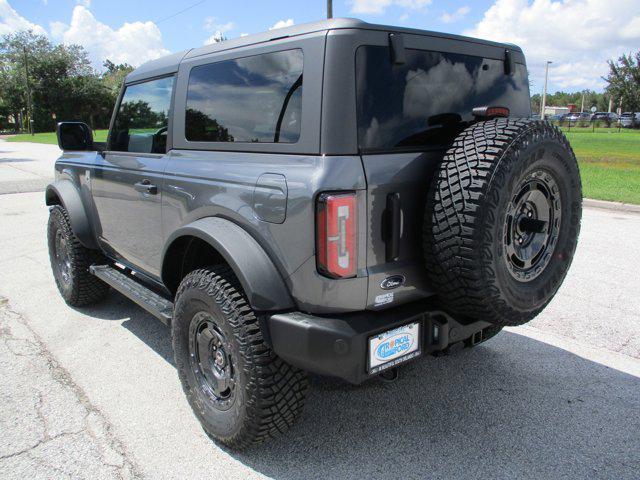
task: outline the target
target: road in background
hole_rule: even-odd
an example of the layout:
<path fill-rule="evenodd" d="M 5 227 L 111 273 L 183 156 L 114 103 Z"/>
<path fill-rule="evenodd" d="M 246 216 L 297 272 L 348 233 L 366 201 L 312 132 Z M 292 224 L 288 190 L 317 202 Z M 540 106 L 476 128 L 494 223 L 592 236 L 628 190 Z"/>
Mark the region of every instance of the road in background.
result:
<path fill-rule="evenodd" d="M 169 329 L 115 292 L 101 305 L 79 310 L 66 306 L 55 289 L 49 266 L 46 245 L 46 211 L 42 192 L 0 195 L 0 315 L 0 478 L 253 478 L 266 476 L 280 479 L 337 478 L 636 478 L 640 467 L 640 278 L 636 273 L 640 260 L 640 215 L 585 208 L 578 252 L 564 285 L 545 312 L 527 326 L 507 330 L 485 344 L 441 358 L 428 357 L 402 368 L 398 382 L 388 384 L 375 380 L 358 387 L 314 376 L 306 410 L 299 424 L 282 439 L 240 454 L 218 447 L 202 431 L 183 396 L 172 360 Z M 7 157 L 7 144 L 0 142 L 0 166 Z M 56 149 L 49 148 L 45 161 L 52 167 Z M 9 155 L 27 159 L 30 154 L 20 151 Z M 23 168 L 37 168 L 25 160 Z"/>
<path fill-rule="evenodd" d="M 42 191 L 51 180 L 53 173 L 53 164 L 61 152 L 56 146 L 32 143 L 12 143 L 0 140 L 0 194 Z"/>

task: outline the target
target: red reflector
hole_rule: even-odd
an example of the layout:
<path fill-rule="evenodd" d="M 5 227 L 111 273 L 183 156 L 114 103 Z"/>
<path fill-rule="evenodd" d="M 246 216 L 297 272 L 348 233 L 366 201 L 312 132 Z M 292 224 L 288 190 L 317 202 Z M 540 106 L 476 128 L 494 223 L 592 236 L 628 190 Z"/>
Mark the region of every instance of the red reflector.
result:
<path fill-rule="evenodd" d="M 316 218 L 317 226 L 316 252 L 318 268 L 321 273 L 334 278 L 353 277 L 356 273 L 356 196 L 354 192 L 347 194 L 323 194 L 318 198 Z"/>
<path fill-rule="evenodd" d="M 473 109 L 473 115 L 479 117 L 486 117 L 484 118 L 493 117 L 508 117 L 510 113 L 509 108 L 497 106 L 491 106 L 487 107 L 477 107 Z"/>

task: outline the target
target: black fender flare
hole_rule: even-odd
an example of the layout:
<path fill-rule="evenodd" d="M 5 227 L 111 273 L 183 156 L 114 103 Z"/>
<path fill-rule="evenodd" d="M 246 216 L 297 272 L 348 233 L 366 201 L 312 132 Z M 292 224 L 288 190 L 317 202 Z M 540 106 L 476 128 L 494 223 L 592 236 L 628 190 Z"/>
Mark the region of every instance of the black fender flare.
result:
<path fill-rule="evenodd" d="M 74 233 L 83 246 L 92 249 L 97 249 L 98 245 L 95 238 L 89 218 L 84 207 L 81 195 L 76 186 L 69 180 L 58 180 L 48 185 L 46 189 L 45 196 L 46 205 L 50 206 L 60 204 L 64 207 L 68 214 L 70 219 L 72 229 Z"/>
<path fill-rule="evenodd" d="M 280 311 L 294 308 L 293 301 L 282 277 L 265 251 L 249 233 L 238 225 L 226 219 L 218 217 L 206 217 L 188 224 L 178 229 L 170 235 L 165 244 L 163 252 L 163 281 L 165 281 L 165 266 L 167 262 L 167 253 L 173 243 L 181 237 L 190 236 L 198 238 L 208 244 L 219 253 L 232 269 L 242 286 L 250 306 L 257 311 Z"/>

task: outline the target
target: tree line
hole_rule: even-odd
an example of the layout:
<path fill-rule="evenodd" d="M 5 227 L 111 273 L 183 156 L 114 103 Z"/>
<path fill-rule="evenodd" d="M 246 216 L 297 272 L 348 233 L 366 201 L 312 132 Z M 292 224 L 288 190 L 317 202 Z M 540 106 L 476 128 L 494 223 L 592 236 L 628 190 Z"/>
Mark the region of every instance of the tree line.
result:
<path fill-rule="evenodd" d="M 593 106 L 598 111 L 608 111 L 611 104 L 612 112 L 619 108 L 623 111 L 640 112 L 640 50 L 634 54 L 624 54 L 616 60 L 608 60 L 609 72 L 606 77 L 602 77 L 607 83 L 604 93 L 600 93 L 587 89 L 580 92 L 564 92 L 560 91 L 552 94 L 547 93 L 546 106 L 567 106 L 571 104 L 576 105 L 578 111 L 589 111 Z M 531 95 L 531 107 L 533 113 L 541 113 L 542 94 Z"/>
<path fill-rule="evenodd" d="M 54 45 L 46 36 L 34 34 L 31 30 L 4 35 L 0 41 L 0 130 L 42 132 L 53 131 L 58 120 L 77 120 L 87 122 L 93 129 L 108 128 L 112 110 L 124 78 L 134 68 L 126 64 L 117 64 L 105 59 L 103 72 L 98 72 L 92 67 L 85 49 L 78 45 Z"/>

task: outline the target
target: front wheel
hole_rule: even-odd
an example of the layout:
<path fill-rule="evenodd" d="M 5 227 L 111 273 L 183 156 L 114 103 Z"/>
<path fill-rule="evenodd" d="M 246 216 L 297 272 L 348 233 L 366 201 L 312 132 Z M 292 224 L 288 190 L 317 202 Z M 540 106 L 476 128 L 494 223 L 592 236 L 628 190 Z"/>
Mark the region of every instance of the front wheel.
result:
<path fill-rule="evenodd" d="M 306 374 L 277 357 L 264 341 L 258 320 L 246 300 L 234 273 L 225 265 L 192 271 L 181 281 L 176 298 L 172 327 L 174 357 L 185 394 L 195 414 L 208 434 L 228 446 L 239 449 L 277 436 L 288 430 L 302 411 L 308 386 Z"/>
<path fill-rule="evenodd" d="M 102 264 L 107 261 L 99 251 L 86 248 L 80 242 L 73 232 L 67 211 L 60 204 L 51 208 L 48 224 L 48 244 L 50 261 L 55 281 L 60 294 L 68 305 L 78 307 L 90 305 L 98 302 L 106 296 L 109 290 L 109 286 L 90 273 L 88 268 L 93 264 Z"/>

